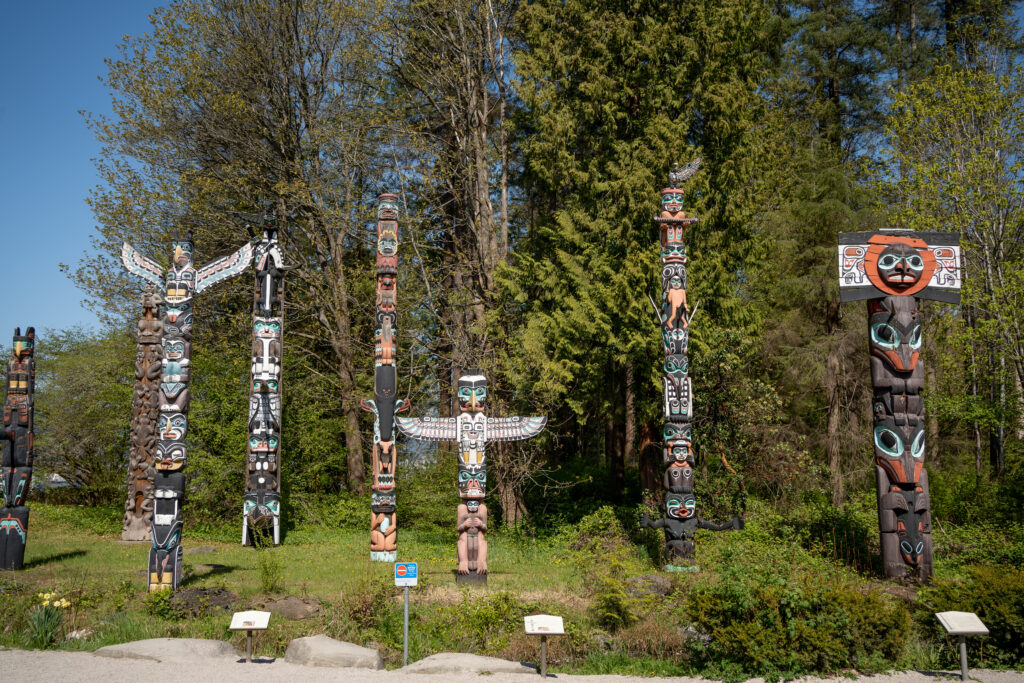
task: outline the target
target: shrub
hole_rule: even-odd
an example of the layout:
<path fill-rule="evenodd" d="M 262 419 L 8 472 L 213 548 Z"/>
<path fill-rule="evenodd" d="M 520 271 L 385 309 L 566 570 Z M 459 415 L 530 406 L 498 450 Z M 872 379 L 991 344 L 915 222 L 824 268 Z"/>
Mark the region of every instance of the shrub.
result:
<path fill-rule="evenodd" d="M 937 642 L 946 636 L 933 613 L 948 611 L 975 612 L 990 631 L 990 636 L 976 640 L 981 660 L 1016 667 L 1024 664 L 1024 571 L 1010 567 L 993 567 L 977 566 L 968 568 L 965 579 L 940 579 L 919 592 L 918 603 L 923 609 L 916 615 L 924 632 Z M 943 664 L 958 666 L 958 651 L 956 647 L 942 648 Z"/>
<path fill-rule="evenodd" d="M 698 574 L 685 600 L 685 612 L 702 638 L 695 639 L 694 650 L 699 661 L 712 672 L 730 678 L 754 675 L 770 677 L 796 676 L 808 673 L 832 673 L 844 668 L 873 667 L 893 664 L 902 653 L 910 622 L 908 610 L 894 598 L 858 587 L 856 583 L 798 546 L 761 534 L 755 524 L 748 532 L 711 547 L 718 575 Z M 701 566 L 712 566 L 703 558 Z"/>
<path fill-rule="evenodd" d="M 265 594 L 277 593 L 283 590 L 283 581 L 282 564 L 271 548 L 262 548 L 257 553 L 257 568 L 261 591 Z"/>

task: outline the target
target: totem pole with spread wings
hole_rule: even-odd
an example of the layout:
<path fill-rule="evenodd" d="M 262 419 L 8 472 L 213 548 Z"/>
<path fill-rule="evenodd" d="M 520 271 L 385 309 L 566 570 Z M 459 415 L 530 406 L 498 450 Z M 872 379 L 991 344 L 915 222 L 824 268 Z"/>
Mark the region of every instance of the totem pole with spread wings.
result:
<path fill-rule="evenodd" d="M 233 254 L 217 259 L 198 269 L 193 265 L 193 243 L 190 231 L 183 240 L 173 242 L 172 264 L 165 277 L 159 265 L 141 254 L 125 241 L 122 245 L 121 258 L 125 269 L 163 291 L 164 314 L 162 328 L 161 367 L 157 431 L 159 436 L 155 461 L 155 500 L 152 518 L 152 547 L 149 558 L 149 590 L 177 590 L 181 580 L 182 549 L 180 543 L 182 520 L 181 509 L 185 493 L 186 438 L 188 425 L 190 366 L 193 319 L 192 304 L 193 296 L 224 280 L 239 274 L 251 264 L 254 247 L 249 242 Z"/>
<path fill-rule="evenodd" d="M 455 418 L 395 418 L 400 432 L 413 439 L 438 442 L 459 442 L 458 487 L 462 501 L 457 510 L 458 541 L 457 546 L 457 583 L 473 583 L 486 584 L 487 564 L 487 548 L 486 539 L 487 509 L 483 502 L 486 492 L 486 468 L 485 447 L 488 442 L 525 440 L 536 436 L 544 429 L 547 417 L 516 417 L 498 418 L 486 417 L 484 413 L 487 394 L 487 379 L 477 370 L 471 370 L 457 381 L 457 394 L 461 412 Z"/>

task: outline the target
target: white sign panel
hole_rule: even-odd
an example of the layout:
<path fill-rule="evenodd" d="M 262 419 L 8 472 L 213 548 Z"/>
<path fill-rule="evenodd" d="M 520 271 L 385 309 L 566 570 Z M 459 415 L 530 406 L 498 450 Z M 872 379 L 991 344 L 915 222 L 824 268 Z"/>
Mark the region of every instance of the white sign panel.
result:
<path fill-rule="evenodd" d="M 257 630 L 263 630 L 267 629 L 271 613 L 262 611 L 246 611 L 234 613 L 229 629 L 234 631 Z"/>
<path fill-rule="evenodd" d="M 399 587 L 410 586 L 418 586 L 418 565 L 414 562 L 396 562 L 394 566 L 395 568 L 395 579 L 394 584 Z"/>
<path fill-rule="evenodd" d="M 988 635 L 989 631 L 977 615 L 973 613 L 950 611 L 951 612 L 936 613 L 936 616 L 947 632 L 951 635 Z"/>
<path fill-rule="evenodd" d="M 563 635 L 564 631 L 563 618 L 559 616 L 547 615 L 539 615 L 524 616 L 525 628 L 526 635 Z"/>

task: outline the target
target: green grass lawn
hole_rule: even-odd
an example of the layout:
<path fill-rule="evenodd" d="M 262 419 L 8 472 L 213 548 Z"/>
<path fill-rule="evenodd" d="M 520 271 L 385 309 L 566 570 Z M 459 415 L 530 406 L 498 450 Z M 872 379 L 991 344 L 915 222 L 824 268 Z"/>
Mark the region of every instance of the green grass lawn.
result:
<path fill-rule="evenodd" d="M 410 656 L 413 661 L 441 651 L 469 652 L 535 662 L 538 643 L 523 633 L 523 616 L 539 612 L 564 616 L 567 634 L 550 643 L 549 663 L 553 672 L 713 676 L 735 681 L 755 674 L 771 678 L 904 668 L 935 669 L 955 662 L 956 651 L 936 629 L 933 606 L 979 612 L 994 631 L 978 650 L 987 665 L 1022 667 L 1024 659 L 1016 610 L 1024 609 L 1024 574 L 1015 565 L 1024 537 L 1018 526 L 999 531 L 965 528 L 941 539 L 936 583 L 927 588 L 882 580 L 864 559 L 875 556 L 870 518 L 851 533 L 833 511 L 805 526 L 762 510 L 752 511 L 743 532 L 697 534 L 698 571 L 665 573 L 654 565 L 662 537 L 629 524 L 634 511 L 604 507 L 574 523 L 548 530 L 539 536 L 496 530 L 488 534 L 488 587 L 455 587 L 455 531 L 400 529 L 400 560 L 420 563 L 420 585 L 411 592 Z M 231 611 L 257 608 L 275 597 L 290 595 L 319 601 L 320 613 L 302 621 L 273 616 L 268 630 L 257 637 L 257 654 L 280 657 L 294 637 L 322 634 L 379 649 L 388 668 L 402 665 L 402 590 L 393 586 L 392 565 L 370 562 L 368 529 L 305 527 L 289 531 L 279 548 L 242 548 L 230 526 L 185 526 L 185 579 L 177 595 L 146 592 L 148 545 L 120 542 L 121 508 L 32 504 L 25 570 L 0 573 L 0 645 L 91 650 L 110 644 L 155 637 L 196 637 L 229 640 L 242 650 L 245 636 L 228 631 Z M 70 601 L 48 643 L 40 594 Z M 206 614 L 211 601 L 229 591 L 230 608 Z M 852 553 L 837 543 L 847 536 L 866 545 Z"/>

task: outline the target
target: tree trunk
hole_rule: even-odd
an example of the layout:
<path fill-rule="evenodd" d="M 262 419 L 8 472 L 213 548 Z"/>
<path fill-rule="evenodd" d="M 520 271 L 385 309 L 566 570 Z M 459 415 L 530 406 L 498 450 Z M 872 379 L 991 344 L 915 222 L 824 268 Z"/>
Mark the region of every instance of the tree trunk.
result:
<path fill-rule="evenodd" d="M 624 460 L 627 468 L 633 469 L 637 467 L 635 446 L 636 442 L 635 403 L 634 370 L 633 362 L 629 361 L 626 365 L 625 392 L 625 431 Z"/>
<path fill-rule="evenodd" d="M 841 506 L 845 499 L 844 482 L 841 467 L 841 447 L 840 434 L 841 412 L 839 372 L 840 368 L 839 347 L 838 340 L 834 339 L 830 345 L 827 358 L 827 369 L 825 379 L 825 388 L 827 399 L 827 417 L 826 448 L 831 484 L 831 501 L 834 506 Z"/>

